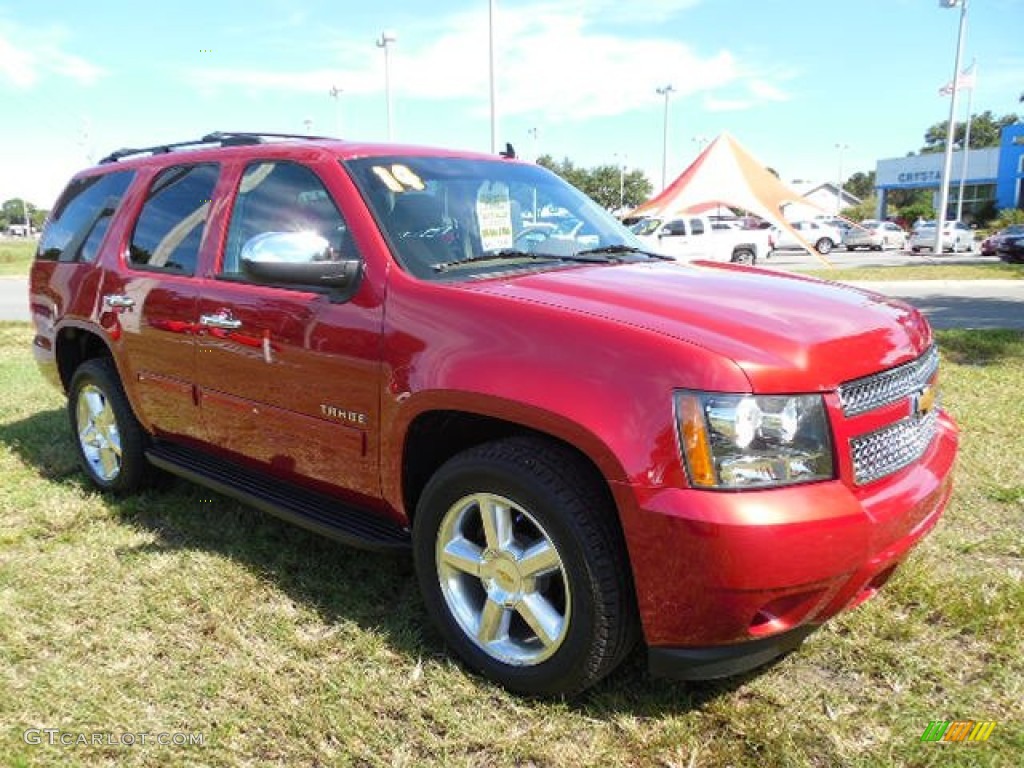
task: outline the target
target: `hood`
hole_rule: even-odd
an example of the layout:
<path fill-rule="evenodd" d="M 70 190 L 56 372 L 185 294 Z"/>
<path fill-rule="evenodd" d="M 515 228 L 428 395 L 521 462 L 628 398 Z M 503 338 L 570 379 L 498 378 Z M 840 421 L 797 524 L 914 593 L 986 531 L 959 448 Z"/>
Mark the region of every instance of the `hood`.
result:
<path fill-rule="evenodd" d="M 903 302 L 849 286 L 730 265 L 657 263 L 577 267 L 464 284 L 468 290 L 594 315 L 702 347 L 733 360 L 747 375 L 755 392 L 828 391 L 849 380 L 892 367 L 920 355 L 931 342 L 931 330 L 921 313 Z"/>

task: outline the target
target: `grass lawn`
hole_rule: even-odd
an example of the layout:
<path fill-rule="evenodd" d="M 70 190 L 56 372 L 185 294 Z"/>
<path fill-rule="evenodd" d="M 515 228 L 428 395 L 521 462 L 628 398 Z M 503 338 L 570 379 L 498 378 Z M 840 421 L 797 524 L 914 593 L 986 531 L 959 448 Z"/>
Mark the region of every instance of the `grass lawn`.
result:
<path fill-rule="evenodd" d="M 993 264 L 956 264 L 944 265 L 939 263 L 904 266 L 795 270 L 803 274 L 834 281 L 877 280 L 966 280 L 989 279 L 1024 279 L 1024 264 L 1010 264 L 1001 262 Z"/>
<path fill-rule="evenodd" d="M 27 276 L 37 245 L 36 240 L 0 240 L 0 276 Z"/>
<path fill-rule="evenodd" d="M 467 673 L 447 655 L 421 606 L 409 560 L 349 550 L 184 482 L 126 500 L 94 494 L 75 465 L 61 395 L 45 386 L 32 363 L 28 325 L 0 324 L 0 753 L 11 766 L 376 765 L 399 766 L 1019 766 L 1024 749 L 1024 484 L 1020 382 L 1024 379 L 1024 335 L 1012 332 L 942 332 L 944 399 L 964 429 L 957 490 L 944 519 L 877 597 L 814 634 L 801 650 L 766 670 L 729 681 L 691 686 L 647 678 L 639 652 L 593 692 L 574 702 L 521 700 Z M 996 720 L 998 725 L 985 743 L 921 743 L 929 720 Z M 150 743 L 121 746 L 26 744 L 23 733 L 51 727 L 72 734 L 149 734 Z M 202 733 L 203 745 L 182 746 L 153 744 L 157 733 Z"/>

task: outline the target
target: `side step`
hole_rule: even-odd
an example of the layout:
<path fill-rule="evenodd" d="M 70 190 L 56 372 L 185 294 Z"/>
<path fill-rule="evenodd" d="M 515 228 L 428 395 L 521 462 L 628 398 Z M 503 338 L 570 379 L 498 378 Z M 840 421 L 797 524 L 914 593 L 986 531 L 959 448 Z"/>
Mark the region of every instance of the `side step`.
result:
<path fill-rule="evenodd" d="M 408 550 L 412 544 L 409 530 L 374 514 L 345 504 L 328 496 L 259 473 L 201 452 L 159 441 L 147 451 L 147 458 L 155 466 L 327 537 L 358 548 L 380 551 Z"/>

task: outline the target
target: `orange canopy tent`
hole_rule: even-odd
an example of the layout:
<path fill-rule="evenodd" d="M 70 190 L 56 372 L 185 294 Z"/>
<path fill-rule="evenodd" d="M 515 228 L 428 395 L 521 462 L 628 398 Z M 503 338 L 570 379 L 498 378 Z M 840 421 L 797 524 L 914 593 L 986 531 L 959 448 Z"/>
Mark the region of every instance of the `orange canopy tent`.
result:
<path fill-rule="evenodd" d="M 686 170 L 661 193 L 632 211 L 628 218 L 643 216 L 667 216 L 716 204 L 744 209 L 790 231 L 812 253 L 819 255 L 800 234 L 789 225 L 785 213 L 786 207 L 795 206 L 790 212 L 801 211 L 802 216 L 809 216 L 823 211 L 782 182 L 759 162 L 728 133 L 722 133 L 702 152 Z M 818 255 L 827 264 L 832 264 Z"/>

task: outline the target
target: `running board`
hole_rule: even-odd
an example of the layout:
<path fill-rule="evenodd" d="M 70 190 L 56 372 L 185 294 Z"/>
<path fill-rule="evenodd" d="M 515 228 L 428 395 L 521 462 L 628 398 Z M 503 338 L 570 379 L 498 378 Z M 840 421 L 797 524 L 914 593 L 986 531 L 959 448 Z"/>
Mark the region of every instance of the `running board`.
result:
<path fill-rule="evenodd" d="M 146 451 L 147 458 L 155 466 L 324 536 L 354 547 L 378 551 L 408 550 L 412 544 L 409 530 L 386 519 L 340 502 L 333 498 L 208 455 L 160 441 Z"/>

